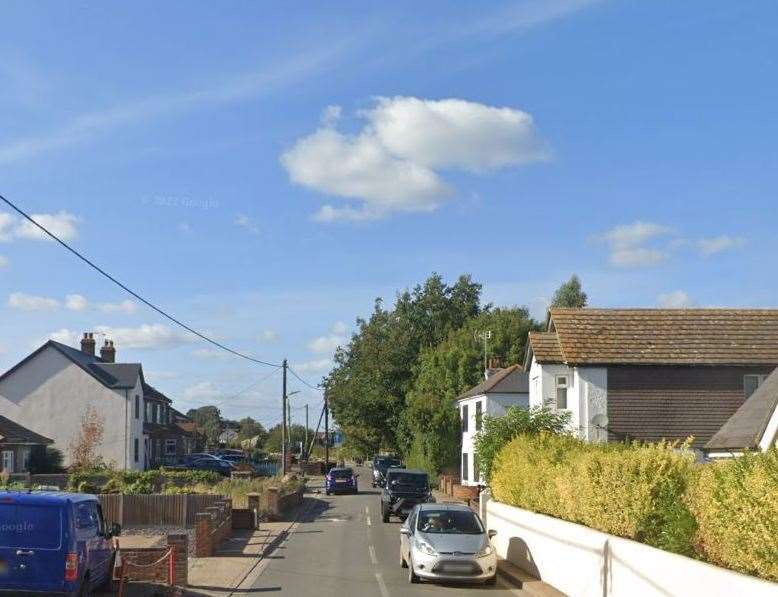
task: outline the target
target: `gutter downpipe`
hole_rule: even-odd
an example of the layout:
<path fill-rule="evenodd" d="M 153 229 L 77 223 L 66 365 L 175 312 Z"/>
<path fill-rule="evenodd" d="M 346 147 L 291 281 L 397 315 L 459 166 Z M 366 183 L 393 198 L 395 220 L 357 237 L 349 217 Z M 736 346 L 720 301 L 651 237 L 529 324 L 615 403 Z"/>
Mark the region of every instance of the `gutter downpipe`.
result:
<path fill-rule="evenodd" d="M 124 468 L 127 469 L 128 451 L 129 434 L 128 431 L 128 402 L 129 400 L 128 389 L 125 388 L 125 456 L 124 454 L 125 459 Z"/>

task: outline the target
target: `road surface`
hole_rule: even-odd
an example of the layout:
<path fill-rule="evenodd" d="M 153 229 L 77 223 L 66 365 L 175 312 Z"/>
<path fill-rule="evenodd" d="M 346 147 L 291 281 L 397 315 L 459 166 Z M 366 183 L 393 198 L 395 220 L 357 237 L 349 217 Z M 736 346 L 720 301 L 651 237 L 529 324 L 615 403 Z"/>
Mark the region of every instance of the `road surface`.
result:
<path fill-rule="evenodd" d="M 310 505 L 286 540 L 270 555 L 252 589 L 248 594 L 255 595 L 270 593 L 294 597 L 393 597 L 447 595 L 453 597 L 461 597 L 482 594 L 494 597 L 527 596 L 526 592 L 508 586 L 499 578 L 497 586 L 409 584 L 407 570 L 400 567 L 399 552 L 399 534 L 400 522 L 394 517 L 390 523 L 382 523 L 380 515 L 380 490 L 370 488 L 370 469 L 359 469 L 360 495 L 325 496 L 321 483 L 308 484 L 311 490 L 321 489 L 321 493 L 308 501 Z"/>

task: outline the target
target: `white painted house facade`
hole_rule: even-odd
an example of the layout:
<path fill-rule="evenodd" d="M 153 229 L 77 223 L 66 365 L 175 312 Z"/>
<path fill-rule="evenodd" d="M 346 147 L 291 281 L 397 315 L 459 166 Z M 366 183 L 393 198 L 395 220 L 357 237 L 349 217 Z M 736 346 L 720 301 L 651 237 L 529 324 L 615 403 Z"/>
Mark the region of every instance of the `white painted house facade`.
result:
<path fill-rule="evenodd" d="M 485 374 L 485 380 L 457 397 L 457 407 L 459 411 L 462 431 L 460 467 L 460 481 L 462 485 L 475 486 L 484 482 L 475 460 L 474 438 L 481 429 L 484 416 L 499 417 L 504 415 L 509 407 L 516 406 L 527 409 L 529 402 L 528 377 L 518 364 L 503 369 L 488 369 Z"/>
<path fill-rule="evenodd" d="M 114 363 L 114 344 L 108 340 L 101 350 L 101 357 L 94 356 L 94 340 L 90 334 L 83 339 L 81 350 L 50 340 L 0 377 L 0 414 L 54 441 L 54 445 L 63 452 L 66 467 L 70 462 L 69 446 L 80 433 L 83 418 L 90 406 L 104 420 L 104 435 L 97 452 L 106 463 L 122 469 L 142 470 L 144 465 L 143 376 L 141 365 L 136 363 Z"/>

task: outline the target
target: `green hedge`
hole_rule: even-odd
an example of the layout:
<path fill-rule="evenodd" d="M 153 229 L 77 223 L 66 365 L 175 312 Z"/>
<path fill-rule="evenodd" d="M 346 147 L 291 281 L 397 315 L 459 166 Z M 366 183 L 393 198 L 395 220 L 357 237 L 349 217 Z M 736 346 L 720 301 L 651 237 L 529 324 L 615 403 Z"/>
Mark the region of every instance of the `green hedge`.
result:
<path fill-rule="evenodd" d="M 516 437 L 500 451 L 495 461 L 491 484 L 495 499 L 514 506 L 550 515 L 653 546 L 773 580 L 778 580 L 778 456 L 775 449 L 763 454 L 751 454 L 741 459 L 696 465 L 692 454 L 667 443 L 649 444 L 589 444 L 567 436 L 542 433 Z"/>
<path fill-rule="evenodd" d="M 147 494 L 163 491 L 167 486 L 175 485 L 216 484 L 223 478 L 217 473 L 208 471 L 184 470 L 169 470 L 164 468 L 159 470 L 139 471 L 115 471 L 111 470 L 79 471 L 71 473 L 68 478 L 68 490 L 86 493 L 106 493 Z"/>

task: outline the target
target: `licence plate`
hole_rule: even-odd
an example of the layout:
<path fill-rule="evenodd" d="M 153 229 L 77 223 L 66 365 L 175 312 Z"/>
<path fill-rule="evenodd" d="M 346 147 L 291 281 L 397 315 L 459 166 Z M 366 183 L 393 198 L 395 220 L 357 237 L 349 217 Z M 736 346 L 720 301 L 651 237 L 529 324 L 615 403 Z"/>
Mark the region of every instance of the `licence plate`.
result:
<path fill-rule="evenodd" d="M 445 565 L 445 570 L 449 572 L 459 572 L 463 573 L 472 571 L 472 566 L 469 564 L 465 564 L 449 563 Z"/>
<path fill-rule="evenodd" d="M 344 484 L 348 481 L 342 479 L 338 479 L 334 482 L 337 484 Z"/>

